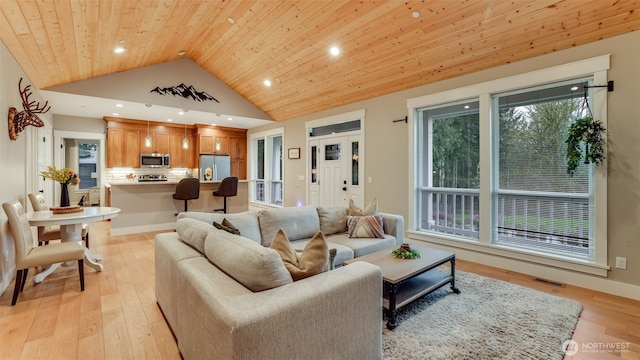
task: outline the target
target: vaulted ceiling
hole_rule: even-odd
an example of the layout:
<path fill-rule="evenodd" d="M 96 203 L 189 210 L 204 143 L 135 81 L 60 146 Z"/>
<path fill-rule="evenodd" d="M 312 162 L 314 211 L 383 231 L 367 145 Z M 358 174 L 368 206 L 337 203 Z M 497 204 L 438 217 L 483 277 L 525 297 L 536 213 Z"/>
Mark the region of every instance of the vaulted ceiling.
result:
<path fill-rule="evenodd" d="M 37 88 L 41 89 L 187 57 L 274 118 L 280 121 L 393 92 L 576 46 L 640 29 L 640 2 L 636 0 L 466 0 L 381 1 L 309 0 L 104 0 L 0 0 L 0 36 Z M 334 57 L 328 51 L 333 45 L 340 48 L 341 54 Z M 116 54 L 112 51 L 118 46 L 125 46 L 125 53 Z M 270 88 L 262 83 L 267 79 L 273 84 Z"/>

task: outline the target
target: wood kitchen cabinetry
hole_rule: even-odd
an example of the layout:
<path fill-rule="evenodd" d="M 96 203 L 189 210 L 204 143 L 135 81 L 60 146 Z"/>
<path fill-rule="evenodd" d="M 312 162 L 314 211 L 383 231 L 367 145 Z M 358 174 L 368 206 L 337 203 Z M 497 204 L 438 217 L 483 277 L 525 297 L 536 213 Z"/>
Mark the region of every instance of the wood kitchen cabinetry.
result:
<path fill-rule="evenodd" d="M 229 141 L 227 136 L 221 135 L 209 135 L 201 134 L 199 137 L 199 154 L 220 154 L 225 155 L 229 154 Z"/>
<path fill-rule="evenodd" d="M 152 140 L 151 147 L 149 148 L 145 146 L 145 142 L 147 134 L 147 131 L 140 131 L 139 137 L 140 141 L 140 152 L 147 153 L 170 154 L 170 136 L 169 132 L 163 131 L 156 131 L 150 130 L 149 134 Z"/>
<path fill-rule="evenodd" d="M 246 163 L 247 145 L 246 134 L 243 136 L 229 136 L 229 151 L 231 166 L 231 174 L 236 174 L 234 175 L 241 179 L 246 179 L 247 176 Z"/>
<path fill-rule="evenodd" d="M 240 129 L 221 127 L 210 127 L 202 125 L 196 125 L 197 145 L 199 153 L 195 155 L 204 154 L 230 155 L 230 170 L 231 176 L 236 176 L 243 180 L 247 178 L 246 161 L 247 148 L 246 129 Z"/>
<path fill-rule="evenodd" d="M 189 140 L 189 149 L 183 149 L 183 140 L 185 136 L 184 133 L 170 133 L 169 150 L 171 165 L 172 168 L 189 168 L 189 169 L 197 167 L 195 163 L 196 154 L 195 149 L 195 139 L 193 135 L 187 135 L 187 139 Z"/>
<path fill-rule="evenodd" d="M 139 167 L 139 137 L 138 130 L 132 130 L 117 128 L 107 128 L 107 167 Z"/>
<path fill-rule="evenodd" d="M 171 167 L 193 169 L 199 167 L 199 154 L 206 154 L 229 155 L 231 163 L 231 175 L 243 180 L 247 178 L 247 130 L 223 127 L 213 127 L 199 124 L 186 126 L 177 124 L 170 124 L 159 122 L 150 122 L 128 119 L 104 117 L 107 124 L 107 167 L 123 167 L 138 168 L 140 153 L 151 153 L 155 152 L 170 155 Z M 152 138 L 152 148 L 145 148 L 145 138 L 148 132 Z M 182 143 L 185 135 L 189 141 L 189 149 L 182 149 Z"/>

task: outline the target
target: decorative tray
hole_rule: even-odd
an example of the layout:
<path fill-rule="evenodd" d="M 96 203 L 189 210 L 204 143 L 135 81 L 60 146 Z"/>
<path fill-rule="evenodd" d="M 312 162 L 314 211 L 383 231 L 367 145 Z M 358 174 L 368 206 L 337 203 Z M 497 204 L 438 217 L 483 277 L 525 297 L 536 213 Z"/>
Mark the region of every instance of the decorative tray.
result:
<path fill-rule="evenodd" d="M 53 213 L 54 214 L 64 214 L 82 212 L 83 210 L 84 209 L 80 206 L 76 205 L 75 206 L 61 207 L 50 207 L 50 209 Z"/>

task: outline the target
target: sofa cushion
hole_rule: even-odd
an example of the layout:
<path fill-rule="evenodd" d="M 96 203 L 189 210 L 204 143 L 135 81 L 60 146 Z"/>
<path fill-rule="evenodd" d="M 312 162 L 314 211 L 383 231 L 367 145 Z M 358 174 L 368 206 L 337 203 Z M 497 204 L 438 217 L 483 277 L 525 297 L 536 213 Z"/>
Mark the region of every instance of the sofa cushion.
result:
<path fill-rule="evenodd" d="M 211 224 L 215 221 L 221 224 L 225 217 L 226 218 L 233 223 L 243 236 L 256 242 L 260 243 L 261 239 L 260 226 L 258 222 L 257 212 L 253 211 L 246 211 L 246 212 L 227 214 L 223 214 L 199 212 L 183 212 L 178 215 L 178 219 L 185 218 L 192 218 Z"/>
<path fill-rule="evenodd" d="M 373 215 L 369 216 L 347 216 L 348 237 L 352 238 L 384 238 L 384 234 L 382 221 L 382 217 L 379 215 Z"/>
<path fill-rule="evenodd" d="M 222 231 L 217 231 L 209 234 L 205 241 L 205 253 L 209 261 L 250 290 L 256 292 L 266 290 L 293 282 L 291 275 L 284 265 L 277 251 L 264 247 L 252 240 Z"/>
<path fill-rule="evenodd" d="M 348 215 L 353 216 L 378 215 L 379 211 L 378 210 L 378 203 L 376 198 L 363 209 L 357 207 L 351 198 L 349 204 L 349 211 Z"/>
<path fill-rule="evenodd" d="M 348 212 L 348 208 L 345 206 L 318 206 L 317 211 L 319 219 L 320 226 L 320 230 L 326 235 L 345 232 L 347 229 L 347 225 L 346 221 Z"/>
<path fill-rule="evenodd" d="M 338 244 L 352 249 L 355 258 L 388 248 L 390 252 L 392 248 L 396 247 L 396 238 L 390 235 L 385 235 L 384 239 L 372 238 L 349 238 L 347 234 L 335 234 L 328 237 L 328 241 L 330 244 Z"/>
<path fill-rule="evenodd" d="M 313 237 L 320 229 L 318 214 L 315 207 L 311 206 L 304 206 L 302 207 L 294 207 L 278 208 L 263 210 L 259 212 L 258 216 L 263 246 L 270 247 L 271 241 L 279 229 L 283 230 L 291 241 Z"/>
<path fill-rule="evenodd" d="M 349 247 L 342 244 L 338 244 L 331 241 L 334 237 L 338 236 L 347 238 L 346 232 L 341 234 L 337 234 L 326 236 L 325 237 L 327 241 L 327 245 L 329 249 L 336 249 L 336 255 L 334 259 L 334 266 L 342 266 L 344 261 L 354 259 L 354 253 L 353 249 Z M 305 239 L 301 240 L 290 242 L 293 249 L 297 252 L 301 252 L 311 239 Z"/>
<path fill-rule="evenodd" d="M 322 232 L 317 232 L 311 240 L 307 244 L 299 256 L 291 246 L 290 242 L 283 230 L 279 229 L 272 240 L 271 248 L 278 252 L 285 266 L 290 273 L 294 281 L 306 278 L 328 270 L 329 268 L 329 252 L 326 240 Z"/>
<path fill-rule="evenodd" d="M 193 218 L 184 217 L 177 220 L 176 225 L 176 231 L 180 239 L 187 244 L 199 251 L 200 253 L 205 254 L 205 239 L 210 232 L 215 231 L 214 227 L 211 223 L 207 223 Z"/>

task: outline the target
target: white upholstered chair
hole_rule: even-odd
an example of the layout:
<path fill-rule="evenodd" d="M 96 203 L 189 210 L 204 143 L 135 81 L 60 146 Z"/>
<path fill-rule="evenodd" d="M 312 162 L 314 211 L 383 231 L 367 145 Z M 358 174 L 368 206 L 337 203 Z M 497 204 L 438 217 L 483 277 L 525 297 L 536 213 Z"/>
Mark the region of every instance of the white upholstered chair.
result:
<path fill-rule="evenodd" d="M 60 228 L 59 226 L 38 226 L 38 245 L 47 244 L 51 240 L 61 239 Z M 45 200 L 44 195 L 40 194 L 34 194 L 30 193 L 28 196 L 34 210 L 35 211 L 39 211 L 50 210 Z M 88 224 L 82 224 L 82 238 L 85 242 L 87 247 L 89 247 L 89 233 Z"/>
<path fill-rule="evenodd" d="M 3 208 L 8 218 L 15 246 L 15 254 L 16 274 L 14 291 L 12 299 L 12 307 L 16 304 L 18 295 L 24 288 L 29 268 L 40 266 L 44 266 L 62 262 L 77 260 L 80 280 L 81 291 L 84 291 L 84 279 L 83 262 L 85 246 L 83 241 L 73 241 L 51 244 L 43 246 L 34 246 L 30 225 L 25 216 L 24 209 L 21 203 L 17 200 L 3 203 Z"/>

